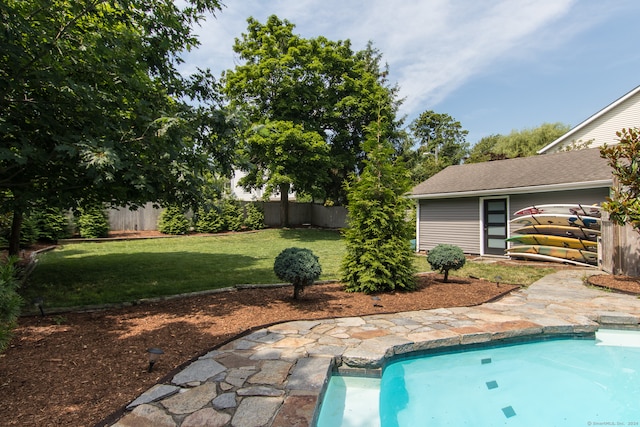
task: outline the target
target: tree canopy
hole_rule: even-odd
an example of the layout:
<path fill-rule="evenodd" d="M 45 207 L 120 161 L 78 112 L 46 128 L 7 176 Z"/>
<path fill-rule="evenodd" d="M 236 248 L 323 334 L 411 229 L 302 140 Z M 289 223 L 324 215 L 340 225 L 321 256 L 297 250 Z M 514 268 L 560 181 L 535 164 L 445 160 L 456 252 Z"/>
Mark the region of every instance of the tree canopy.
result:
<path fill-rule="evenodd" d="M 181 6 L 167 0 L 91 0 L 83 2 L 64 0 L 5 0 L 0 5 L 0 17 L 3 29 L 0 33 L 0 193 L 3 210 L 14 212 L 14 224 L 34 203 L 69 208 L 79 200 L 105 201 L 117 205 L 169 200 L 191 201 L 200 182 L 200 172 L 215 164 L 228 167 L 233 151 L 224 141 L 230 128 L 228 116 L 217 104 L 215 82 L 208 71 L 184 79 L 177 71 L 181 52 L 198 44 L 191 27 L 208 12 L 213 13 L 221 7 L 217 0 L 187 0 Z M 191 98 L 201 101 L 197 108 L 186 101 Z"/>
<path fill-rule="evenodd" d="M 474 163 L 511 158 L 533 156 L 542 148 L 566 133 L 571 127 L 560 123 L 544 123 L 536 128 L 518 130 L 514 130 L 508 135 L 493 135 L 483 138 L 471 148 L 467 162 Z"/>
<path fill-rule="evenodd" d="M 601 147 L 601 156 L 606 159 L 612 168 L 615 179 L 611 197 L 602 205 L 610 214 L 610 219 L 620 225 L 630 224 L 640 234 L 640 128 L 627 128 L 616 133 L 619 140 L 619 144 Z"/>
<path fill-rule="evenodd" d="M 446 113 L 437 113 L 430 110 L 423 113 L 409 125 L 413 139 L 414 145 L 419 146 L 410 156 L 410 160 L 412 172 L 412 181 L 417 184 L 451 165 L 460 164 L 468 153 L 468 144 L 465 139 L 469 132 L 463 129 L 461 123 Z"/>
<path fill-rule="evenodd" d="M 379 53 L 370 45 L 363 51 L 354 52 L 349 41 L 332 41 L 322 37 L 306 39 L 294 34 L 294 24 L 271 15 L 265 24 L 249 17 L 247 32 L 235 41 L 234 50 L 244 63 L 224 73 L 225 91 L 232 103 L 245 111 L 251 126 L 264 125 L 269 121 L 278 123 L 289 122 L 306 134 L 314 132 L 324 140 L 328 151 L 325 164 L 316 163 L 314 173 L 318 180 L 313 186 L 305 185 L 305 192 L 312 186 L 316 196 L 338 203 L 345 203 L 343 182 L 349 173 L 362 167 L 364 155 L 361 145 L 364 138 L 366 126 L 376 119 L 380 107 L 377 100 L 384 99 L 381 112 L 390 123 L 395 123 L 395 114 L 398 103 L 395 99 L 396 90 L 385 83 L 386 70 L 381 70 Z M 243 183 L 250 187 L 259 186 L 264 178 L 251 173 Z M 248 154 L 246 168 L 257 171 L 250 165 L 253 160 Z M 286 171 L 292 178 L 301 173 Z M 292 179 L 293 186 L 304 187 Z"/>

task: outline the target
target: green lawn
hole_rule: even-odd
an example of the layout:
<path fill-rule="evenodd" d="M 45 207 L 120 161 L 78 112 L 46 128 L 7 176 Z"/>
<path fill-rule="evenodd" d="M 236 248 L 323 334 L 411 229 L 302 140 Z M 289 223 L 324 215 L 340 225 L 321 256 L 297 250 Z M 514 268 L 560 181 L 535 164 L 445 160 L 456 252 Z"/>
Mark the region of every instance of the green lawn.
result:
<path fill-rule="evenodd" d="M 56 250 L 41 254 L 36 268 L 21 291 L 27 302 L 41 295 L 47 307 L 61 307 L 124 302 L 133 300 L 227 287 L 239 284 L 264 284 L 281 282 L 273 272 L 273 263 L 276 256 L 287 247 L 302 247 L 311 249 L 319 258 L 323 271 L 320 280 L 339 279 L 341 262 L 346 248 L 339 232 L 324 230 L 269 230 L 252 233 L 242 233 L 205 237 L 183 237 L 156 239 L 67 244 Z M 486 264 L 468 263 L 461 271 L 451 272 L 452 276 L 474 276 L 493 280 L 499 275 L 503 283 L 529 284 L 554 270 L 523 267 L 516 268 Z M 425 256 L 416 256 L 417 271 L 430 271 Z"/>

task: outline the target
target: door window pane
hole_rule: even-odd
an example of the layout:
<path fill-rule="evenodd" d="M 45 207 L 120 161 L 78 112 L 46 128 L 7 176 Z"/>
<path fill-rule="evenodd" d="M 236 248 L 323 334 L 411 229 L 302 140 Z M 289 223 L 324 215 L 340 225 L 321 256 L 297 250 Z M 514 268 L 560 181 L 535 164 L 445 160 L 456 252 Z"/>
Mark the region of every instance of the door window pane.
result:
<path fill-rule="evenodd" d="M 494 248 L 505 249 L 506 247 L 506 243 L 504 239 L 490 239 L 492 238 L 488 239 L 488 247 L 490 248 Z"/>
<path fill-rule="evenodd" d="M 488 217 L 488 222 L 491 223 L 505 223 L 505 214 L 489 214 Z"/>

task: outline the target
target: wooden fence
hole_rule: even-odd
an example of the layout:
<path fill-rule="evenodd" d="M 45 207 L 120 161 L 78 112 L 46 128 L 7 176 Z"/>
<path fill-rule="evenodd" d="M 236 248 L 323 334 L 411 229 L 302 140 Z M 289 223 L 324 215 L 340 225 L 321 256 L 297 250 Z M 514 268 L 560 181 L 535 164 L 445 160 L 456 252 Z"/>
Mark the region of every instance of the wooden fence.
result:
<path fill-rule="evenodd" d="M 599 247 L 600 261 L 600 268 L 607 273 L 618 275 L 640 276 L 640 233 L 636 232 L 631 226 L 620 226 L 615 224 L 608 220 L 608 214 L 603 211 L 602 230 Z"/>
<path fill-rule="evenodd" d="M 346 224 L 347 209 L 343 207 L 327 207 L 310 203 L 303 203 L 289 202 L 289 222 L 291 226 L 309 225 L 327 228 L 344 228 Z M 132 230 L 141 231 L 158 229 L 158 221 L 163 210 L 154 208 L 152 204 L 148 204 L 134 211 L 127 208 L 112 209 L 108 210 L 110 230 Z M 275 227 L 280 225 L 280 202 L 258 202 L 265 215 L 265 225 Z"/>

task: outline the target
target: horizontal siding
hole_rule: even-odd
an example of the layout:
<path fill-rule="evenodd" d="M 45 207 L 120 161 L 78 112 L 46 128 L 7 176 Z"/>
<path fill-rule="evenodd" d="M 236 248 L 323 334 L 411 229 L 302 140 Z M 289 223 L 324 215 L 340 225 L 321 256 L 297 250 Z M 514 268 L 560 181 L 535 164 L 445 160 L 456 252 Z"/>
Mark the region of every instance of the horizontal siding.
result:
<path fill-rule="evenodd" d="M 479 220 L 479 198 L 464 198 L 462 199 L 428 200 L 420 200 L 420 224 L 419 249 L 428 251 L 438 244 L 453 244 L 458 246 L 466 253 L 480 253 Z"/>
<path fill-rule="evenodd" d="M 548 152 L 554 152 L 559 151 L 575 143 L 585 143 L 592 140 L 589 147 L 597 147 L 606 144 L 610 145 L 617 143 L 617 139 L 616 132 L 624 128 L 636 127 L 640 126 L 640 95 L 636 95 L 626 100 L 622 103 L 587 125 L 570 136 L 568 140 L 563 142 Z"/>

